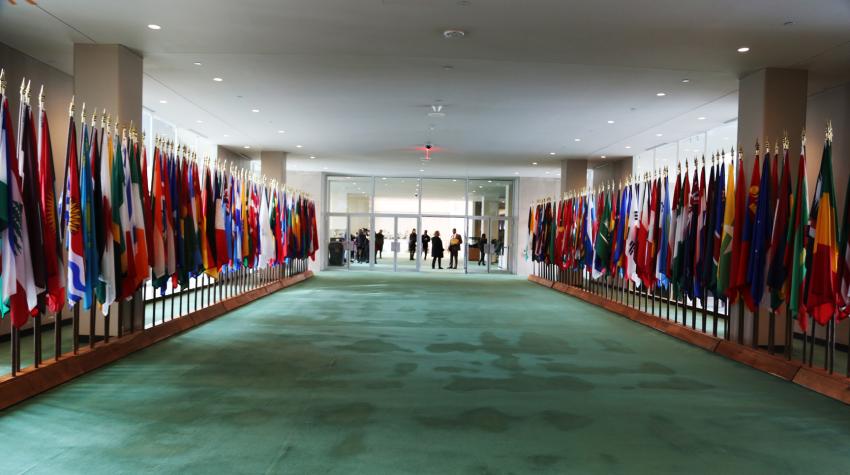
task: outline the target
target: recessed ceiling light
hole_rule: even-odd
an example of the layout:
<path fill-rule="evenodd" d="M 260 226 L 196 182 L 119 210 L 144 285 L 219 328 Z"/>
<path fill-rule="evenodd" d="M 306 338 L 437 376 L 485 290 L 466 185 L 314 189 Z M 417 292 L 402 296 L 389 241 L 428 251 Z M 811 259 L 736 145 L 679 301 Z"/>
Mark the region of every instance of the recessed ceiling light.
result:
<path fill-rule="evenodd" d="M 386 177 L 382 177 L 382 180 L 386 180 L 387 178 Z"/>
<path fill-rule="evenodd" d="M 707 118 L 703 116 L 701 116 L 696 119 L 698 120 L 704 120 Z"/>
<path fill-rule="evenodd" d="M 465 31 L 456 29 L 448 29 L 443 32 L 443 37 L 446 39 L 461 39 L 465 37 Z"/>
<path fill-rule="evenodd" d="M 328 170 L 328 168 L 329 167 L 325 166 L 324 165 L 323 170 Z"/>
<path fill-rule="evenodd" d="M 616 122 L 613 120 L 608 120 L 607 123 L 609 124 L 613 124 Z"/>
<path fill-rule="evenodd" d="M 254 113 L 259 113 L 260 111 L 260 110 L 255 108 L 255 109 L 250 110 Z"/>
<path fill-rule="evenodd" d="M 689 83 L 691 79 L 685 78 L 680 81 L 683 83 Z"/>
<path fill-rule="evenodd" d="M 546 171 L 543 173 L 548 175 L 550 172 L 548 171 Z"/>
<path fill-rule="evenodd" d="M 741 53 L 745 53 L 750 51 L 750 48 L 745 46 L 743 47 L 739 47 L 737 50 L 737 52 Z"/>
<path fill-rule="evenodd" d="M 659 92 L 655 94 L 657 95 L 655 96 L 662 97 L 666 96 L 666 92 Z"/>
<path fill-rule="evenodd" d="M 424 169 L 421 169 L 418 171 L 423 172 L 424 172 Z"/>
<path fill-rule="evenodd" d="M 152 30 L 161 30 L 161 26 L 156 24 L 148 24 L 147 27 Z"/>
<path fill-rule="evenodd" d="M 661 133 L 656 133 L 656 135 L 655 133 L 656 137 L 661 137 L 664 135 Z"/>
<path fill-rule="evenodd" d="M 451 181 L 455 182 L 458 180 L 454 179 Z"/>
<path fill-rule="evenodd" d="M 579 138 L 575 138 L 574 140 L 575 142 L 579 142 L 582 140 Z"/>
<path fill-rule="evenodd" d="M 629 145 L 626 145 L 625 147 L 626 149 L 630 149 L 633 148 Z"/>
<path fill-rule="evenodd" d="M 301 144 L 297 145 L 296 144 L 296 148 L 303 148 L 303 145 L 299 145 Z"/>
<path fill-rule="evenodd" d="M 223 134 L 223 137 L 229 137 L 229 134 Z"/>
<path fill-rule="evenodd" d="M 315 159 L 316 157 L 311 155 L 309 158 L 311 159 Z"/>
<path fill-rule="evenodd" d="M 513 173 L 515 174 L 513 175 L 519 175 L 519 172 L 517 171 Z"/>
<path fill-rule="evenodd" d="M 556 152 L 549 152 L 549 155 L 552 156 L 556 155 Z"/>
<path fill-rule="evenodd" d="M 162 104 L 167 104 L 168 102 L 169 101 L 162 99 L 164 100 L 160 100 L 159 103 Z"/>
<path fill-rule="evenodd" d="M 607 156 L 605 155 L 601 155 L 602 160 L 603 159 L 607 158 Z"/>
<path fill-rule="evenodd" d="M 532 162 L 533 167 L 534 166 L 537 166 L 538 164 L 538 162 Z"/>
<path fill-rule="evenodd" d="M 443 70 L 448 71 L 453 70 L 454 68 L 454 66 L 450 65 L 444 65 L 442 68 Z"/>
<path fill-rule="evenodd" d="M 285 132 L 285 130 L 278 130 L 277 133 L 280 134 L 284 134 Z"/>
<path fill-rule="evenodd" d="M 213 81 L 218 82 L 222 82 L 223 80 L 223 79 L 219 77 L 215 77 L 214 76 Z"/>
<path fill-rule="evenodd" d="M 203 123 L 203 120 L 196 120 L 196 123 L 201 124 Z"/>
<path fill-rule="evenodd" d="M 492 180 L 488 180 L 488 183 L 492 183 Z"/>
<path fill-rule="evenodd" d="M 202 63 L 200 62 L 193 62 L 193 65 L 198 66 L 202 66 Z"/>
<path fill-rule="evenodd" d="M 250 145 L 246 145 L 242 147 L 245 149 L 250 149 L 251 147 Z"/>

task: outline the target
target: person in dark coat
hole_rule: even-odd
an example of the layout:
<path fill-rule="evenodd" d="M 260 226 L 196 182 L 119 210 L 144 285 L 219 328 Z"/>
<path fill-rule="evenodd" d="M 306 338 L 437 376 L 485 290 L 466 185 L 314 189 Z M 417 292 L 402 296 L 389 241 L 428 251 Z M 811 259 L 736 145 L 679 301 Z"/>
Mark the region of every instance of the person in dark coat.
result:
<path fill-rule="evenodd" d="M 379 229 L 379 232 L 375 235 L 376 257 L 376 261 L 378 257 L 382 258 L 382 251 L 384 243 L 384 238 L 383 231 Z"/>
<path fill-rule="evenodd" d="M 478 241 L 477 246 L 479 250 L 479 258 L 478 265 L 486 265 L 485 259 L 485 255 L 487 246 L 487 239 L 486 234 L 483 233 Z"/>
<path fill-rule="evenodd" d="M 457 269 L 458 261 L 458 254 L 461 248 L 463 241 L 461 236 L 457 233 L 456 229 L 453 229 L 448 248 L 450 255 L 450 260 L 449 269 Z"/>
<path fill-rule="evenodd" d="M 423 234 L 421 239 L 422 243 L 422 250 L 424 257 L 427 263 L 429 245 L 431 238 L 428 234 L 428 230 L 425 230 Z"/>
<path fill-rule="evenodd" d="M 409 246 L 410 260 L 413 262 L 416 250 L 417 235 L 415 227 L 411 232 L 409 236 Z"/>
<path fill-rule="evenodd" d="M 439 264 L 439 269 L 443 269 L 441 265 L 441 260 L 443 256 L 444 250 L 442 242 L 439 231 L 435 231 L 433 236 L 430 241 L 431 242 L 432 262 L 432 269 L 434 269 L 436 264 Z"/>

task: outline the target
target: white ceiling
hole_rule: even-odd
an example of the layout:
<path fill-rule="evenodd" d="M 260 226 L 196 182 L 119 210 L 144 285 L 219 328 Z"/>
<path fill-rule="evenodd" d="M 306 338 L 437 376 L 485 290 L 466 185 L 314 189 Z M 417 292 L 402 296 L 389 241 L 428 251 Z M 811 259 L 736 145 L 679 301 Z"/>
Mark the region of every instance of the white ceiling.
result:
<path fill-rule="evenodd" d="M 70 74 L 73 42 L 120 43 L 139 51 L 145 58 L 144 104 L 159 115 L 229 147 L 290 151 L 290 167 L 300 170 L 411 175 L 450 176 L 543 176 L 546 170 L 555 175 L 559 158 L 632 155 L 650 147 L 719 125 L 737 115 L 737 77 L 761 67 L 800 67 L 810 69 L 810 93 L 850 80 L 850 1 L 820 0 L 816 4 L 794 0 L 633 1 L 503 0 L 252 0 L 221 2 L 201 0 L 123 2 L 86 0 L 40 0 L 37 5 L 0 3 L 0 40 Z M 445 149 L 423 166 L 415 147 L 429 141 Z M 450 27 L 468 31 L 465 40 L 445 40 L 440 33 Z M 446 118 L 428 118 L 431 104 L 443 104 Z M 740 45 L 752 48 L 746 55 L 735 52 Z M 146 28 L 149 22 L 163 26 L 158 32 Z"/>

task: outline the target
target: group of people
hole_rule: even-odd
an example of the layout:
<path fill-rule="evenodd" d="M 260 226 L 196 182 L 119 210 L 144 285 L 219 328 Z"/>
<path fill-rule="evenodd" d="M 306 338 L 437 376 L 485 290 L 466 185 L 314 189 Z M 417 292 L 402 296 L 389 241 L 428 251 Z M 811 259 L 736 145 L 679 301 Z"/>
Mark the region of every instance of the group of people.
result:
<path fill-rule="evenodd" d="M 443 269 L 442 264 L 442 260 L 445 250 L 439 231 L 435 231 L 433 236 L 429 236 L 428 232 L 426 229 L 421 236 L 422 250 L 422 254 L 427 261 L 430 244 L 431 249 L 432 263 L 432 269 Z M 458 261 L 458 256 L 463 240 L 460 234 L 453 227 L 448 247 L 450 258 L 448 269 L 457 269 Z M 411 262 L 415 258 L 417 247 L 418 237 L 415 227 L 408 236 L 408 247 Z"/>
<path fill-rule="evenodd" d="M 351 239 L 354 244 L 353 254 L 352 259 L 358 263 L 369 263 L 370 230 L 366 228 L 362 228 L 357 231 L 356 236 L 352 234 Z M 375 263 L 380 255 L 381 258 L 384 239 L 383 231 L 381 229 L 375 236 Z"/>

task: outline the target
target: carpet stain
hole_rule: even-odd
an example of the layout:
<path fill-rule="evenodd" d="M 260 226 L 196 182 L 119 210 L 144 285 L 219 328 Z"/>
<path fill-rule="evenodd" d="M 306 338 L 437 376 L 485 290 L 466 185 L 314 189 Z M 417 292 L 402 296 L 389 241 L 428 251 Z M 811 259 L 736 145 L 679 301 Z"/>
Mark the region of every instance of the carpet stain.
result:
<path fill-rule="evenodd" d="M 366 402 L 356 402 L 354 403 L 333 406 L 322 411 L 319 416 L 320 422 L 328 424 L 351 426 L 362 426 L 368 423 L 370 417 L 376 409 L 374 405 Z"/>
<path fill-rule="evenodd" d="M 467 343 L 434 343 L 426 346 L 426 351 L 433 353 L 439 353 L 458 352 L 471 353 L 480 350 L 480 346 Z"/>
<path fill-rule="evenodd" d="M 379 353 L 394 352 L 398 351 L 403 352 L 412 352 L 412 350 L 403 348 L 393 343 L 390 343 L 380 339 L 368 339 L 364 340 L 360 340 L 347 345 L 341 345 L 336 347 L 342 350 L 352 351 L 362 353 Z"/>
<path fill-rule="evenodd" d="M 466 372 L 477 373 L 481 371 L 475 369 L 466 368 L 451 366 L 439 366 L 434 368 L 434 371 L 440 372 L 451 373 L 461 373 Z"/>
<path fill-rule="evenodd" d="M 591 424 L 593 420 L 591 417 L 561 411 L 551 410 L 541 412 L 542 419 L 559 430 L 564 432 L 571 431 L 583 428 Z"/>
<path fill-rule="evenodd" d="M 503 355 L 498 358 L 492 362 L 493 366 L 510 371 L 520 371 L 523 369 L 519 363 L 519 358 L 515 356 L 511 355 Z"/>
<path fill-rule="evenodd" d="M 394 368 L 394 376 L 403 377 L 408 375 L 413 372 L 418 368 L 418 364 L 414 363 L 397 363 Z"/>
<path fill-rule="evenodd" d="M 416 420 L 423 426 L 433 429 L 458 430 L 476 430 L 495 433 L 507 431 L 510 424 L 515 418 L 504 413 L 492 407 L 481 407 L 463 412 L 453 417 L 417 417 Z"/>
<path fill-rule="evenodd" d="M 519 352 L 537 355 L 566 355 L 578 353 L 578 350 L 574 348 L 564 339 L 550 335 L 543 334 L 535 332 L 524 332 L 520 337 L 517 347 Z"/>
<path fill-rule="evenodd" d="M 537 454 L 526 457 L 528 463 L 537 468 L 547 468 L 558 463 L 561 457 L 549 454 Z"/>
<path fill-rule="evenodd" d="M 373 390 L 398 389 L 402 388 L 405 386 L 403 382 L 395 380 L 387 380 L 385 381 L 377 381 L 371 382 L 364 384 L 365 388 Z"/>
<path fill-rule="evenodd" d="M 604 375 L 637 374 L 647 374 L 670 375 L 675 374 L 675 371 L 668 367 L 654 362 L 646 362 L 642 363 L 636 368 L 630 368 L 618 366 L 587 366 L 568 363 L 553 362 L 542 365 L 545 369 L 551 372 L 581 374 Z"/>
<path fill-rule="evenodd" d="M 363 433 L 360 432 L 348 435 L 345 439 L 336 445 L 331 450 L 331 456 L 338 458 L 346 458 L 358 455 L 367 451 L 364 441 L 365 437 Z"/>
<path fill-rule="evenodd" d="M 453 376 L 452 382 L 445 386 L 446 390 L 462 392 L 486 390 L 499 390 L 511 392 L 530 392 L 554 390 L 583 391 L 591 391 L 595 385 L 586 380 L 571 376 L 546 377 L 532 376 L 519 373 L 507 378 L 477 378 Z"/>
<path fill-rule="evenodd" d="M 694 391 L 711 389 L 716 387 L 690 378 L 682 377 L 672 377 L 665 381 L 653 381 L 641 382 L 637 385 L 642 388 L 653 389 L 664 389 L 677 390 Z"/>
<path fill-rule="evenodd" d="M 627 346 L 620 341 L 612 339 L 604 338 L 593 338 L 602 347 L 604 351 L 625 354 L 634 354 L 635 350 Z"/>

